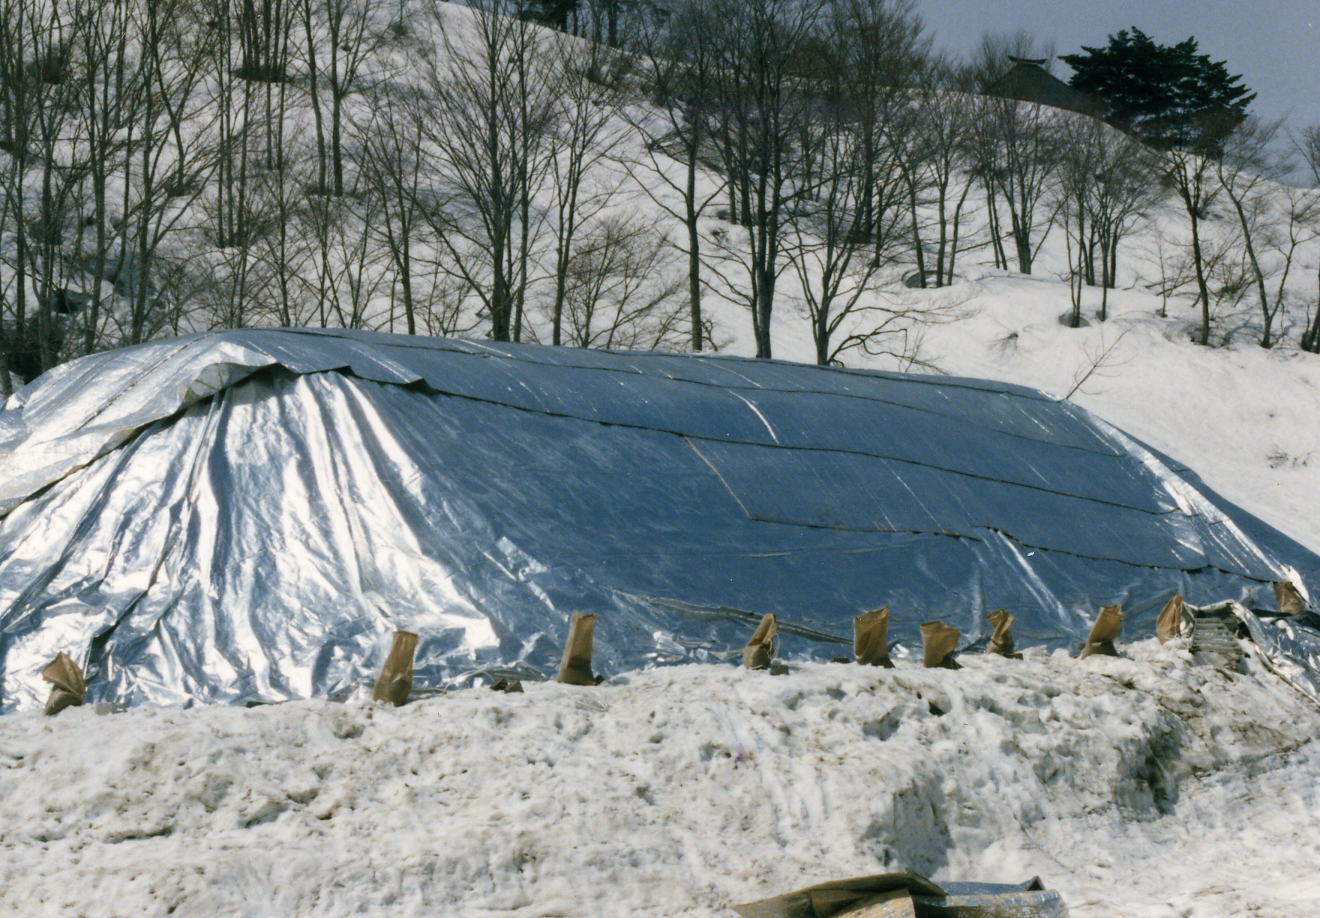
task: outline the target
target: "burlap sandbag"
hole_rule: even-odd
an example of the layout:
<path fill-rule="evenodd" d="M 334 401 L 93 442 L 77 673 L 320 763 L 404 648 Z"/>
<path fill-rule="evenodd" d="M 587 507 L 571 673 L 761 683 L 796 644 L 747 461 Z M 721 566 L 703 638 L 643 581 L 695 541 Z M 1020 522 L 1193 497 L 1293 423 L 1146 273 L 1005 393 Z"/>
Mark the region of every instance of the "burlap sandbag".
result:
<path fill-rule="evenodd" d="M 877 665 L 892 669 L 893 664 L 889 657 L 887 645 L 887 627 L 889 611 L 886 606 L 879 609 L 866 612 L 854 618 L 854 656 L 856 663 L 864 665 Z"/>
<path fill-rule="evenodd" d="M 598 681 L 592 671 L 592 652 L 596 615 L 572 612 L 569 631 L 556 681 L 572 685 L 596 685 Z"/>
<path fill-rule="evenodd" d="M 1286 615 L 1296 615 L 1305 611 L 1305 605 L 1296 586 L 1290 581 L 1282 581 L 1273 583 L 1274 594 L 1276 601 L 1276 607 L 1279 612 Z"/>
<path fill-rule="evenodd" d="M 778 634 L 777 617 L 772 613 L 767 613 L 762 618 L 756 630 L 743 648 L 743 666 L 749 669 L 766 669 L 770 668 L 774 653 L 774 645 Z"/>
<path fill-rule="evenodd" d="M 927 668 L 946 668 L 955 669 L 960 668 L 953 658 L 954 651 L 960 636 L 960 630 L 945 625 L 938 620 L 923 623 L 919 626 L 923 647 L 923 665 Z"/>
<path fill-rule="evenodd" d="M 397 707 L 405 704 L 411 691 L 413 662 L 418 639 L 417 634 L 406 631 L 395 631 L 393 637 L 393 644 L 373 689 L 373 699 L 379 701 L 387 701 Z"/>
<path fill-rule="evenodd" d="M 51 683 L 53 687 L 44 709 L 45 715 L 51 716 L 70 706 L 79 706 L 84 703 L 86 692 L 85 678 L 80 668 L 65 652 L 59 652 L 55 658 L 42 669 L 41 676 L 44 681 Z"/>
<path fill-rule="evenodd" d="M 1184 601 L 1181 595 L 1175 594 L 1162 608 L 1156 619 L 1156 634 L 1161 644 L 1182 635 Z"/>
<path fill-rule="evenodd" d="M 1003 609 L 998 609 L 988 614 L 988 618 L 993 630 L 985 653 L 1020 659 L 1020 654 L 1014 654 L 1015 646 L 1011 631 L 1011 627 L 1014 621 L 1014 617 Z"/>
<path fill-rule="evenodd" d="M 1114 643 L 1119 636 L 1123 616 L 1120 603 L 1101 607 L 1079 658 L 1083 659 L 1091 655 L 1100 655 L 1119 656 Z"/>

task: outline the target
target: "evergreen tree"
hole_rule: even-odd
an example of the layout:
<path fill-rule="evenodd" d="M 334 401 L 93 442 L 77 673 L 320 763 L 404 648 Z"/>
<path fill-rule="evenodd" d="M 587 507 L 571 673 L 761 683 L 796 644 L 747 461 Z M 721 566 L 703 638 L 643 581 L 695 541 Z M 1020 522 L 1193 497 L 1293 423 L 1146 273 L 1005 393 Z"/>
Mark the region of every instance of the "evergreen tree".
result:
<path fill-rule="evenodd" d="M 1160 45 L 1136 27 L 1109 36 L 1109 44 L 1104 48 L 1083 47 L 1083 53 L 1061 57 L 1075 72 L 1069 84 L 1104 101 L 1109 107 L 1109 121 L 1153 147 L 1164 150 L 1177 149 L 1217 156 L 1224 139 L 1245 119 L 1247 107 L 1257 96 L 1241 83 L 1241 76 L 1231 74 L 1224 63 L 1199 52 L 1194 37 L 1173 45 Z"/>

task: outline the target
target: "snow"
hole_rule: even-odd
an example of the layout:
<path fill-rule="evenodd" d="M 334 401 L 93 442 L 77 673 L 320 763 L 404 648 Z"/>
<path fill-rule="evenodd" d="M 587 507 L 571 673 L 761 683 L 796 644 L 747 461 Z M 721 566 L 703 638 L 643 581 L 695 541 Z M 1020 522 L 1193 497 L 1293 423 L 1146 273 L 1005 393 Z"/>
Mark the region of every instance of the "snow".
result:
<path fill-rule="evenodd" d="M 255 708 L 143 709 L 108 715 L 72 708 L 53 719 L 21 714 L 0 719 L 0 912 L 31 914 L 291 914 L 723 916 L 730 905 L 829 879 L 906 867 L 941 878 L 1012 882 L 1038 874 L 1065 896 L 1074 917 L 1304 914 L 1320 894 L 1313 867 L 1320 853 L 1319 713 L 1250 658 L 1245 675 L 1192 665 L 1184 640 L 1161 647 L 1152 639 L 1125 646 L 1129 660 L 1028 651 L 1024 661 L 969 655 L 960 671 L 924 670 L 903 659 L 893 671 L 840 664 L 796 664 L 786 677 L 708 664 L 628 674 L 595 689 L 533 683 L 512 696 L 478 688 L 421 698 L 398 710 L 365 702 L 310 701 Z"/>

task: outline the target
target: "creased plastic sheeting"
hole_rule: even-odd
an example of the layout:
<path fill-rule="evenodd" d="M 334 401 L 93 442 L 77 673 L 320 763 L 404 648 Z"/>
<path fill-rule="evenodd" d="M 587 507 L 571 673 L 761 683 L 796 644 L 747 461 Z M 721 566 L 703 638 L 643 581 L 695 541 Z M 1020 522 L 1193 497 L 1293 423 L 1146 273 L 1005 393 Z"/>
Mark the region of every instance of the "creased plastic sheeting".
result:
<path fill-rule="evenodd" d="M 597 613 L 595 668 L 606 673 L 653 663 L 717 659 L 740 648 L 760 613 L 780 616 L 784 653 L 835 656 L 857 612 L 889 604 L 891 637 L 912 642 L 918 622 L 939 617 L 974 640 L 985 635 L 987 611 L 1008 609 L 1020 644 L 1063 645 L 1082 638 L 1099 603 L 1123 602 L 1130 632 L 1147 633 L 1160 606 L 1176 590 L 1195 603 L 1230 598 L 1258 604 L 1274 579 L 1310 580 L 1320 559 L 1217 497 L 1149 450 L 1080 410 L 1025 389 L 973 381 L 825 369 L 740 359 L 601 352 L 339 332 L 243 331 L 164 342 L 74 361 L 17 394 L 0 420 L 0 710 L 38 705 L 40 667 L 62 649 L 86 666 L 90 698 L 144 703 L 229 702 L 338 694 L 372 678 L 396 627 L 421 634 L 414 675 L 419 686 L 459 679 L 477 669 L 552 672 L 571 611 Z"/>
<path fill-rule="evenodd" d="M 1264 656 L 1271 670 L 1320 707 L 1320 618 L 1314 612 L 1296 617 L 1262 618 L 1240 604 L 1234 603 L 1230 605 L 1234 614 L 1246 625 L 1249 635 Z"/>

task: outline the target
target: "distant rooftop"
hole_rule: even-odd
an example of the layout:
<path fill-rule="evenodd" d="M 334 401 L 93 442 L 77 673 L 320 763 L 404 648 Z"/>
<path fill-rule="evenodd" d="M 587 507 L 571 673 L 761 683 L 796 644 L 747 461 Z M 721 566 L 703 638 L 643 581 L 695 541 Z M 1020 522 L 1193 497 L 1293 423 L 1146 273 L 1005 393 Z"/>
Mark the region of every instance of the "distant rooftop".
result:
<path fill-rule="evenodd" d="M 1013 65 L 1004 75 L 986 87 L 987 94 L 1047 105 L 1096 117 L 1104 117 L 1107 107 L 1103 102 L 1088 94 L 1074 88 L 1051 74 L 1045 69 L 1046 59 L 1033 59 L 1008 56 Z"/>

